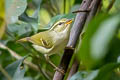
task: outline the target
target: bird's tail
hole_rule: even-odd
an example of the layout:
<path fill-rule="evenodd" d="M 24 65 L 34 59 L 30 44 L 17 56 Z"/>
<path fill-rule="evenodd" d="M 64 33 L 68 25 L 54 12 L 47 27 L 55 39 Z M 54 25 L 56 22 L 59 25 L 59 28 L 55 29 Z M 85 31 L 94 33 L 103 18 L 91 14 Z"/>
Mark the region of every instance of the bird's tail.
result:
<path fill-rule="evenodd" d="M 26 42 L 30 40 L 30 37 L 25 37 L 27 38 L 22 38 L 22 39 L 15 41 L 18 42 Z"/>

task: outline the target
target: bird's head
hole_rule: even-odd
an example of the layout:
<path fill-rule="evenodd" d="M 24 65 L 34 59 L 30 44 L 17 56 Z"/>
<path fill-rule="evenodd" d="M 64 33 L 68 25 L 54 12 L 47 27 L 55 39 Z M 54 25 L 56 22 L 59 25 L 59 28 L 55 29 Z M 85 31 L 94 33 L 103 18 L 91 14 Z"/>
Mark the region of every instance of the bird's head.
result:
<path fill-rule="evenodd" d="M 73 19 L 68 19 L 64 18 L 58 21 L 54 24 L 53 25 L 51 29 L 49 30 L 53 30 L 57 32 L 61 32 L 67 29 L 69 30 L 71 26 L 71 24 L 73 21 Z"/>

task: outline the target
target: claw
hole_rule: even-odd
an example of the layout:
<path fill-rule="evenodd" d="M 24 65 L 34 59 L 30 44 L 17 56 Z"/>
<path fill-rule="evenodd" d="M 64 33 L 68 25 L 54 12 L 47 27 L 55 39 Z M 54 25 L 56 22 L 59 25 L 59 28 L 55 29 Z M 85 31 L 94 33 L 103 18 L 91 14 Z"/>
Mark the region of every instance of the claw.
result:
<path fill-rule="evenodd" d="M 65 75 L 65 71 L 57 67 L 53 70 L 55 70 L 63 74 L 64 75 Z"/>

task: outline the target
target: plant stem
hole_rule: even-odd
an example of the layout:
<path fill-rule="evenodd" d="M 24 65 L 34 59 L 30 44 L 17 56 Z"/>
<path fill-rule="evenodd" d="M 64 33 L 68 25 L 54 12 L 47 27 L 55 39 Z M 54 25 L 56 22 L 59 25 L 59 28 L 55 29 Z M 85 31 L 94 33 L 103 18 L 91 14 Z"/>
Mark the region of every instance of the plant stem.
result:
<path fill-rule="evenodd" d="M 77 72 L 79 65 L 79 61 L 75 58 L 72 66 L 69 73 L 67 80 L 71 80 L 70 79 L 72 76 L 73 75 Z"/>
<path fill-rule="evenodd" d="M 38 63 L 37 65 L 40 71 L 47 80 L 51 80 L 51 78 L 41 69 L 41 65 Z"/>
<path fill-rule="evenodd" d="M 19 54 L 18 56 L 18 53 L 15 52 L 6 46 L 1 43 L 0 44 L 0 48 L 2 48 L 8 50 L 11 55 L 12 56 L 17 59 L 21 59 L 22 58 Z M 38 66 L 26 60 L 24 60 L 24 63 L 30 67 L 32 69 L 36 71 L 39 71 L 38 67 L 36 67 Z"/>
<path fill-rule="evenodd" d="M 66 73 L 69 63 L 74 52 L 74 49 L 76 45 L 77 39 L 78 41 L 79 36 L 82 31 L 84 25 L 88 14 L 88 12 L 79 12 L 81 13 L 77 13 L 75 20 L 75 21 L 71 30 L 69 41 L 66 48 L 65 48 L 63 56 L 59 66 L 59 68 L 65 71 L 65 73 Z M 79 9 L 80 10 L 87 10 L 89 7 L 92 1 L 93 0 L 83 0 L 81 5 Z M 54 75 L 54 76 L 53 80 L 63 80 L 64 76 L 64 75 L 57 71 L 56 71 Z"/>
<path fill-rule="evenodd" d="M 5 71 L 1 64 L 0 65 L 0 70 L 3 74 L 8 80 L 12 80 L 11 76 Z"/>
<path fill-rule="evenodd" d="M 115 2 L 115 0 L 112 0 L 107 9 L 107 12 L 109 12 Z"/>
<path fill-rule="evenodd" d="M 66 0 L 63 1 L 64 5 L 64 15 L 66 12 L 65 13 L 66 10 Z"/>
<path fill-rule="evenodd" d="M 101 0 L 94 0 L 91 4 L 90 11 L 87 17 L 87 21 L 86 21 L 85 25 L 89 25 L 88 24 L 91 20 L 96 14 L 99 6 L 101 2 Z M 76 59 L 75 59 L 69 73 L 67 80 L 71 80 L 70 79 L 72 76 L 73 75 L 77 72 L 79 64 L 79 61 Z M 79 39 L 82 40 L 82 39 L 83 38 Z M 80 46 L 80 45 L 79 44 L 79 46 Z"/>

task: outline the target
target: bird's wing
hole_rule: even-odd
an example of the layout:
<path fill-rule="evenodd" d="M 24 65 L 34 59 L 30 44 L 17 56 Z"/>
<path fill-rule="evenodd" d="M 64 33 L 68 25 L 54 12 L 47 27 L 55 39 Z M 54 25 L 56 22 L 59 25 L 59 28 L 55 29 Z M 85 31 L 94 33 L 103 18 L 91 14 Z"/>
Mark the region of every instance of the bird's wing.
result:
<path fill-rule="evenodd" d="M 53 40 L 51 39 L 53 39 L 51 35 L 50 35 L 48 31 L 44 32 L 41 32 L 37 34 L 30 37 L 30 42 L 32 42 L 34 44 L 47 48 L 52 48 L 53 46 Z"/>

